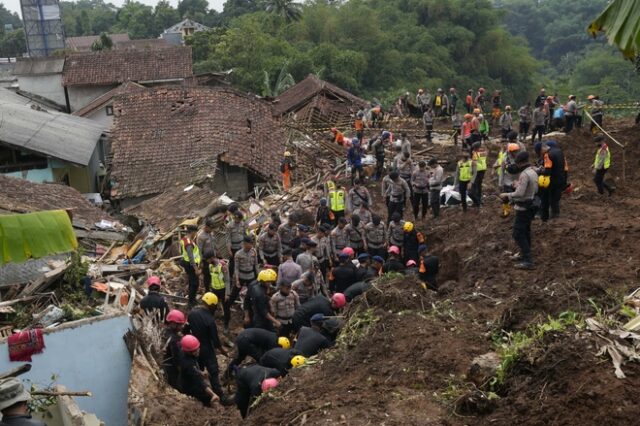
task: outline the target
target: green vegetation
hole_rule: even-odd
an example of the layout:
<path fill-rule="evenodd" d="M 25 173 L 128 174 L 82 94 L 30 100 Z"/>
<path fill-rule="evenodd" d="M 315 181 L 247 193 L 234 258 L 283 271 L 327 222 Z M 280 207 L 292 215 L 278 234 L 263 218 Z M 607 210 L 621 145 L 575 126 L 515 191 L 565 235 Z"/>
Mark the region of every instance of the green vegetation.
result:
<path fill-rule="evenodd" d="M 640 54 L 640 3 L 636 0 L 614 0 L 609 3 L 607 7 L 589 26 L 589 31 L 594 37 L 601 31 L 605 32 L 609 41 L 620 49 L 625 58 L 638 61 L 638 57 Z"/>
<path fill-rule="evenodd" d="M 371 329 L 380 319 L 379 317 L 375 315 L 373 309 L 363 309 L 359 307 L 355 312 L 349 314 L 349 318 L 341 329 L 340 333 L 336 341 L 336 346 L 341 348 L 348 349 L 353 347 L 360 340 L 368 335 Z"/>
<path fill-rule="evenodd" d="M 525 332 L 502 332 L 498 339 L 494 338 L 496 346 L 496 352 L 500 355 L 501 362 L 490 384 L 493 389 L 496 389 L 503 385 L 515 365 L 521 357 L 526 349 L 541 341 L 548 333 L 565 331 L 568 327 L 573 326 L 580 328 L 584 325 L 580 315 L 572 311 L 567 311 L 562 313 L 556 318 L 548 317 L 548 321 L 544 323 L 535 325 Z"/>

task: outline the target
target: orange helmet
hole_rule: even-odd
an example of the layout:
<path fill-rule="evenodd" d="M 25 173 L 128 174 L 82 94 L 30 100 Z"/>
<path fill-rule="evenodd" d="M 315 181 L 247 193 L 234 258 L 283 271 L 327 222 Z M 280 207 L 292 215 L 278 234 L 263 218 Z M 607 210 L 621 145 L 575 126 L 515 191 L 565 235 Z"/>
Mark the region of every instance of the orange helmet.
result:
<path fill-rule="evenodd" d="M 593 95 L 589 95 L 587 99 L 590 100 L 592 100 L 596 97 Z"/>
<path fill-rule="evenodd" d="M 473 115 L 468 113 L 464 115 L 464 118 L 467 119 L 472 119 L 473 117 Z"/>
<path fill-rule="evenodd" d="M 338 132 L 338 129 L 334 127 L 335 128 L 331 128 L 331 132 L 336 133 Z"/>
<path fill-rule="evenodd" d="M 481 87 L 482 88 L 479 88 L 478 92 L 480 93 L 484 93 L 485 91 L 485 89 Z"/>
<path fill-rule="evenodd" d="M 509 143 L 507 146 L 507 150 L 508 152 L 512 152 L 519 151 L 520 150 L 520 146 L 516 143 Z"/>

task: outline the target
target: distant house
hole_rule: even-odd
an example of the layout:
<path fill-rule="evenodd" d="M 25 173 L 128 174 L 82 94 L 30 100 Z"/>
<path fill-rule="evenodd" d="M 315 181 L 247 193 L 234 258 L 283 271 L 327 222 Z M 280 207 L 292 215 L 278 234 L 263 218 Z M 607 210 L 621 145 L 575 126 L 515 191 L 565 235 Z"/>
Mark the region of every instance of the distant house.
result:
<path fill-rule="evenodd" d="M 17 77 L 20 90 L 47 99 L 52 102 L 63 107 L 66 106 L 66 100 L 64 88 L 62 84 L 62 75 L 64 67 L 65 59 L 52 57 L 44 58 L 19 58 L 16 63 L 13 73 Z"/>
<path fill-rule="evenodd" d="M 93 35 L 89 36 L 66 37 L 65 44 L 68 49 L 75 52 L 90 52 L 92 47 L 94 43 L 100 39 L 100 35 Z M 108 34 L 113 43 L 114 47 L 116 47 L 122 43 L 130 41 L 129 35 L 126 33 L 121 33 L 117 34 Z"/>
<path fill-rule="evenodd" d="M 266 102 L 230 88 L 220 87 L 197 87 L 185 88 L 163 87 L 118 96 L 114 100 L 115 119 L 112 131 L 112 158 L 108 168 L 112 184 L 111 199 L 120 200 L 121 208 L 126 208 L 181 184 L 189 184 L 213 177 L 213 192 L 227 194 L 232 197 L 245 198 L 253 191 L 254 184 L 275 179 L 279 176 L 279 162 L 285 146 L 286 135 L 272 115 L 271 106 Z"/>
<path fill-rule="evenodd" d="M 210 28 L 204 25 L 190 19 L 186 19 L 164 30 L 165 31 L 159 36 L 170 44 L 179 45 L 184 44 L 184 37 L 192 35 L 196 32 L 209 30 Z"/>
<path fill-rule="evenodd" d="M 332 124 L 346 120 L 361 107 L 368 106 L 368 102 L 335 85 L 322 80 L 312 74 L 284 92 L 274 102 L 274 115 L 279 116 L 292 116 L 297 122 L 314 123 Z"/>
<path fill-rule="evenodd" d="M 104 51 L 70 55 L 65 59 L 62 81 L 67 97 L 67 104 L 72 112 L 84 107 L 97 98 L 112 90 L 122 83 L 132 81 L 147 86 L 173 84 L 180 84 L 186 79 L 193 76 L 191 47 L 176 46 L 164 49 L 141 50 L 133 49 Z"/>
<path fill-rule="evenodd" d="M 95 121 L 109 129 L 113 122 L 113 114 L 114 116 L 113 103 L 114 97 L 126 93 L 130 93 L 142 90 L 145 90 L 145 86 L 143 86 L 134 82 L 125 82 L 113 89 L 97 98 L 85 106 L 73 112 L 72 115 L 88 118 L 89 119 Z"/>
<path fill-rule="evenodd" d="M 0 127 L 0 174 L 22 178 L 34 182 L 62 182 L 84 193 L 98 191 L 106 155 L 105 127 L 88 119 L 55 112 L 45 111 L 35 105 L 29 106 L 29 100 L 5 89 L 0 89 L 0 116 L 2 120 Z"/>

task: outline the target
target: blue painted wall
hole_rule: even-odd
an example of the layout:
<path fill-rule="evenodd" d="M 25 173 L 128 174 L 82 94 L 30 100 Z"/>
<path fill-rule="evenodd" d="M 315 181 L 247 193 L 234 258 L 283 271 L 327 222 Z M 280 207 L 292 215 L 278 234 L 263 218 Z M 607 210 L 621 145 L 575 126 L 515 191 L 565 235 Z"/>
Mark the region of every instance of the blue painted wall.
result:
<path fill-rule="evenodd" d="M 31 371 L 21 376 L 23 380 L 27 379 L 41 388 L 49 385 L 53 374 L 58 376 L 56 383 L 64 386 L 71 391 L 92 391 L 93 397 L 77 397 L 76 401 L 82 410 L 96 414 L 108 426 L 127 425 L 127 407 L 128 386 L 131 368 L 131 360 L 122 336 L 130 327 L 130 318 L 126 315 L 103 319 L 83 320 L 71 324 L 79 324 L 74 328 L 64 328 L 46 333 L 44 337 L 46 347 L 43 353 L 33 356 Z M 23 364 L 18 362 L 10 362 L 6 340 L 0 343 L 0 371 L 5 371 Z"/>

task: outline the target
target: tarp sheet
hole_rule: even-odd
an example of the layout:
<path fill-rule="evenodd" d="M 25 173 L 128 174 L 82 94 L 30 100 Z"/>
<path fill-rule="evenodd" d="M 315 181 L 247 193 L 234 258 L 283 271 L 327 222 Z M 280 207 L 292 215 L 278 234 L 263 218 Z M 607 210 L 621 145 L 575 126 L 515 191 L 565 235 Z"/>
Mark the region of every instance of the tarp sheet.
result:
<path fill-rule="evenodd" d="M 78 245 L 69 216 L 64 210 L 53 210 L 33 213 L 9 215 L 0 215 L 0 265 L 11 262 L 18 263 L 23 262 L 31 258 L 39 258 L 50 255 L 64 253 L 75 250 Z"/>

